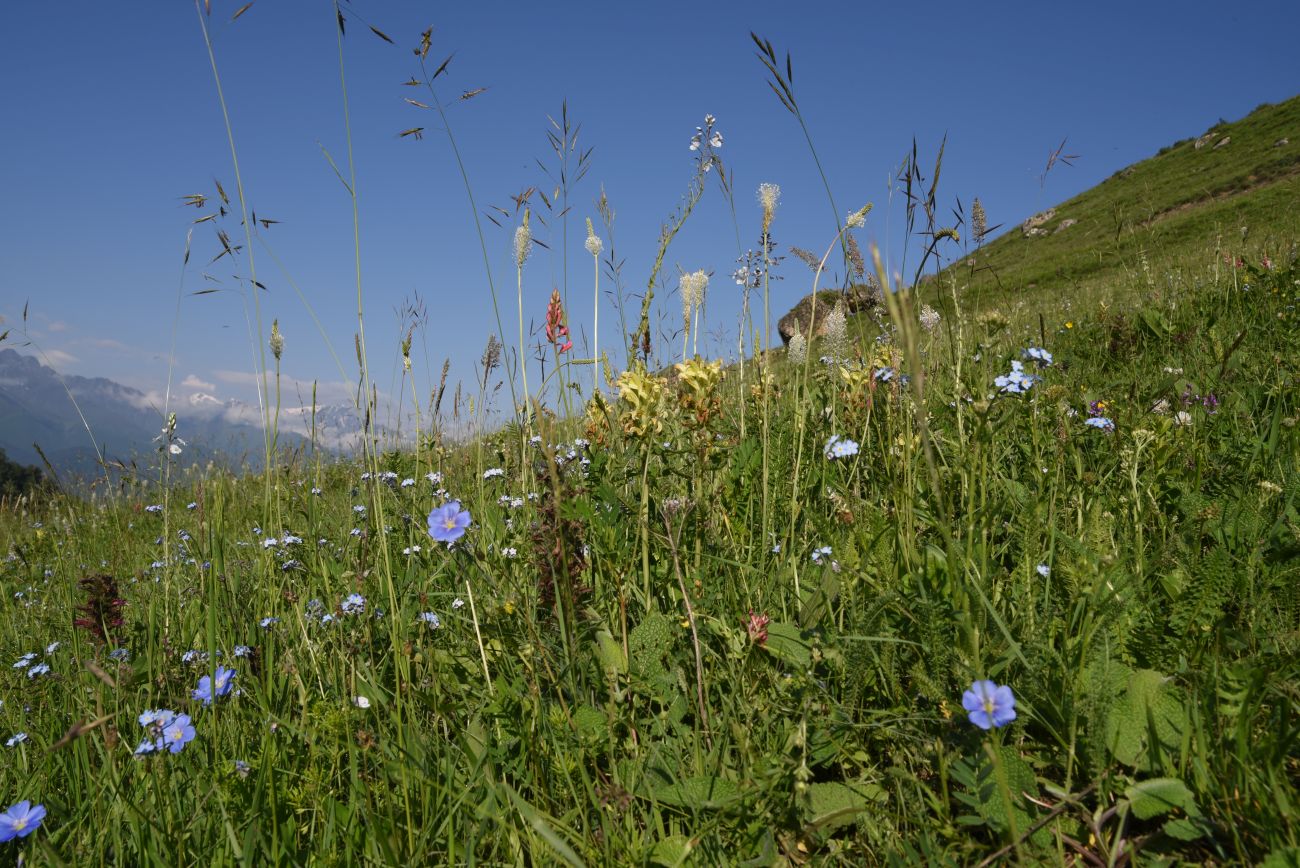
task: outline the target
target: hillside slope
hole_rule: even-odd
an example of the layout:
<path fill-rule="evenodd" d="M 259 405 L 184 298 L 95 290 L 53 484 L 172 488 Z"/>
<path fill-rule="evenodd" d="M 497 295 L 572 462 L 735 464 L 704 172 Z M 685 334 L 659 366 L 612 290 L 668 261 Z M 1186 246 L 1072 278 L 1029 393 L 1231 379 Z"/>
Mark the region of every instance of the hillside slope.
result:
<path fill-rule="evenodd" d="M 1041 223 L 1011 226 L 1002 235 L 949 266 L 969 300 L 979 304 L 1010 293 L 1055 294 L 1070 290 L 1080 293 L 1114 285 L 1123 275 L 1211 262 L 1215 252 L 1281 252 L 1300 236 L 1300 96 L 1281 103 L 1262 105 L 1240 121 L 1218 123 L 1199 137 L 1186 139 L 1112 175 L 1109 179 L 1039 215 Z"/>

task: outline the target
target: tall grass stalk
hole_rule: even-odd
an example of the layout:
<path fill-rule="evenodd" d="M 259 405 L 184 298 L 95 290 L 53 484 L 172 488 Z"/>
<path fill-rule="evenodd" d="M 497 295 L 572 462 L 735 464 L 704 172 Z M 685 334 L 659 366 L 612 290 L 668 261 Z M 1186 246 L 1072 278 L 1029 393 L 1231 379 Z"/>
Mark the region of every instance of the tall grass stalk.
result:
<path fill-rule="evenodd" d="M 433 85 L 433 81 L 446 70 L 447 63 L 443 64 L 430 76 L 426 62 L 431 43 L 432 27 L 422 34 L 422 43 L 418 54 L 423 84 L 430 96 L 432 105 L 438 113 L 441 125 L 446 134 L 464 186 L 471 215 L 479 241 L 483 264 L 497 326 L 497 336 L 504 344 L 504 328 L 493 277 L 487 243 L 469 176 L 445 108 Z M 510 391 L 512 407 L 518 419 L 523 419 L 519 415 L 519 404 L 513 370 L 506 365 L 507 380 Z"/>
<path fill-rule="evenodd" d="M 255 327 L 254 360 L 257 373 L 256 383 L 259 406 L 263 424 L 264 465 L 268 471 L 265 478 L 264 510 L 268 520 L 280 518 L 277 498 L 273 501 L 275 489 L 273 473 L 269 472 L 275 467 L 275 456 L 273 450 L 275 435 L 267 398 L 268 387 L 267 378 L 266 348 L 264 340 L 255 254 L 252 243 L 252 225 L 250 221 L 233 129 L 211 38 L 208 30 L 205 11 L 200 0 L 195 0 L 195 6 L 221 110 L 236 183 L 236 193 L 241 215 L 249 266 L 249 278 L 242 292 L 247 320 L 247 300 L 250 294 L 253 301 L 252 323 Z"/>

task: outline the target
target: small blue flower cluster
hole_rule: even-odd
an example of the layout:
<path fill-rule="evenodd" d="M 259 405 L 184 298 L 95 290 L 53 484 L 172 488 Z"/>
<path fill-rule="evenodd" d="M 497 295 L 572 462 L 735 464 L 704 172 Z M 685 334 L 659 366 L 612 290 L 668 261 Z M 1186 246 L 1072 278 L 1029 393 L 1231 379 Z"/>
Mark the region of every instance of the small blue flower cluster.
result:
<path fill-rule="evenodd" d="M 1019 360 L 1012 360 L 1010 373 L 995 377 L 994 382 L 1001 392 L 1008 394 L 1022 394 L 1026 392 L 1035 384 L 1040 381 L 1040 377 L 1025 372 L 1023 363 Z"/>
<path fill-rule="evenodd" d="M 859 450 L 859 443 L 847 438 L 842 438 L 838 435 L 832 435 L 825 444 L 824 451 L 825 457 L 829 460 L 840 458 L 850 457 L 857 454 Z"/>
<path fill-rule="evenodd" d="M 188 743 L 196 737 L 196 731 L 189 715 L 177 713 L 169 709 L 156 709 L 147 711 L 138 716 L 138 721 L 146 731 L 147 735 L 133 752 L 138 756 L 165 751 L 175 754 L 180 753 Z"/>

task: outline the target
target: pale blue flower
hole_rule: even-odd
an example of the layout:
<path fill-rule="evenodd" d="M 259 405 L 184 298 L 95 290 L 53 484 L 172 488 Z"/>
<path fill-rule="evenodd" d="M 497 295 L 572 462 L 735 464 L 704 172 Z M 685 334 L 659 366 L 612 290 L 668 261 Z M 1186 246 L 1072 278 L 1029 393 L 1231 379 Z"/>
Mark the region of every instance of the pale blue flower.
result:
<path fill-rule="evenodd" d="M 838 435 L 831 435 L 824 447 L 824 455 L 829 460 L 840 458 L 850 457 L 857 454 L 859 450 L 859 444 L 851 439 L 843 438 Z"/>

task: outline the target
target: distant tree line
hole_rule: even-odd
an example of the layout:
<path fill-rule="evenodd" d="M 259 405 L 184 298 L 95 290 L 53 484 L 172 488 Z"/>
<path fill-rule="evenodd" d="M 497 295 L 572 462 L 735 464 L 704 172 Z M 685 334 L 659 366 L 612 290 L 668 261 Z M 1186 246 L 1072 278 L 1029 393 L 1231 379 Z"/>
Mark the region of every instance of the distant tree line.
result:
<path fill-rule="evenodd" d="M 52 487 L 50 482 L 38 467 L 22 465 L 10 460 L 0 447 L 0 497 L 13 497 L 48 489 Z"/>

